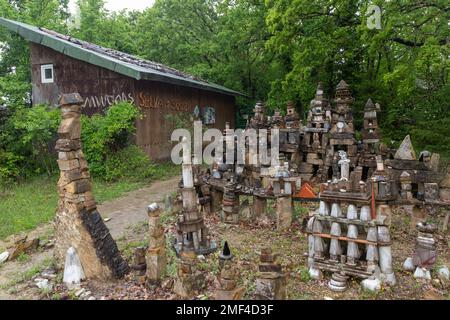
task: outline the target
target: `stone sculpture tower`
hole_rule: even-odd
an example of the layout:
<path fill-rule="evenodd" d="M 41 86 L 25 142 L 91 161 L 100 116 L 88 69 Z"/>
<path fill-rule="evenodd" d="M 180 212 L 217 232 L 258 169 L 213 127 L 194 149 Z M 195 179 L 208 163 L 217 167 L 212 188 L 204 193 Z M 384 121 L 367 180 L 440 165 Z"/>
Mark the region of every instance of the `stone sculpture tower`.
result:
<path fill-rule="evenodd" d="M 359 159 L 358 164 L 362 168 L 362 172 L 364 172 L 362 179 L 364 181 L 368 179 L 373 173 L 377 167 L 377 156 L 380 155 L 380 141 L 381 135 L 378 123 L 378 117 L 377 113 L 381 110 L 378 104 L 374 104 L 370 98 L 366 104 L 364 112 L 364 127 L 361 132 L 362 138 L 362 146 L 363 150 L 362 154 Z"/>
<path fill-rule="evenodd" d="M 333 178 L 338 178 L 339 176 L 337 163 L 339 160 L 338 151 L 345 151 L 351 164 L 351 167 L 355 167 L 357 160 L 357 146 L 356 144 L 352 110 L 351 106 L 354 100 L 352 96 L 348 85 L 343 79 L 338 85 L 336 89 L 336 95 L 334 101 L 334 108 L 332 112 L 332 119 L 331 123 L 332 127 L 330 131 L 331 138 L 329 147 L 327 151 L 326 163 L 327 167 L 326 168 L 329 172 L 330 164 L 333 169 Z"/>
<path fill-rule="evenodd" d="M 92 193 L 91 181 L 87 162 L 82 151 L 81 134 L 81 105 L 84 101 L 79 94 L 65 94 L 60 100 L 62 115 L 62 122 L 58 130 L 59 139 L 55 145 L 58 152 L 58 165 L 61 172 L 58 183 L 59 201 L 55 222 L 55 257 L 59 266 L 64 266 L 64 258 L 68 249 L 72 246 L 77 251 L 85 274 L 87 278 L 107 279 L 111 277 L 120 278 L 126 274 L 129 270 L 128 264 L 122 258 L 116 244 L 104 223 L 96 207 L 96 202 Z"/>
<path fill-rule="evenodd" d="M 308 115 L 306 128 L 304 128 L 304 132 L 305 132 L 302 145 L 303 155 L 303 162 L 299 168 L 300 176 L 304 179 L 308 181 L 312 179 L 315 176 L 321 177 L 326 180 L 326 173 L 322 170 L 325 163 L 325 158 L 328 141 L 327 133 L 329 132 L 330 128 L 331 113 L 328 109 L 328 102 L 323 95 L 323 88 L 322 83 L 319 83 L 316 93 L 315 99 L 311 101 L 311 107 Z"/>

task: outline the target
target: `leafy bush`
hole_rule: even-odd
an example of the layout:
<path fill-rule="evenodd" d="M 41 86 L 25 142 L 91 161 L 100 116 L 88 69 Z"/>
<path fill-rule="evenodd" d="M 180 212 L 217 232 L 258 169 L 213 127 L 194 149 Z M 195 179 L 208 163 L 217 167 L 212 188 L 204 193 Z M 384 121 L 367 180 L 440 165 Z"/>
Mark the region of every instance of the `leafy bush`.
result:
<path fill-rule="evenodd" d="M 55 167 L 55 153 L 53 150 L 53 144 L 56 138 L 57 131 L 60 121 L 60 111 L 43 105 L 39 105 L 32 108 L 21 106 L 17 106 L 11 109 L 6 116 L 2 118 L 0 137 L 0 176 L 2 180 L 22 177 L 21 178 L 45 172 L 49 175 L 52 173 Z"/>
<path fill-rule="evenodd" d="M 139 147 L 132 145 L 122 150 L 107 156 L 107 158 L 104 164 L 104 173 L 102 178 L 107 181 L 112 181 L 123 178 L 130 178 L 136 180 L 151 178 L 153 174 L 153 166 L 148 157 Z"/>
<path fill-rule="evenodd" d="M 19 164 L 22 158 L 13 154 L 14 153 L 6 152 L 0 150 L 0 187 L 6 187 L 7 184 L 16 179 L 20 175 Z"/>
<path fill-rule="evenodd" d="M 98 176 L 112 178 L 112 174 L 108 173 L 108 168 L 111 168 L 111 161 L 117 161 L 118 158 L 110 160 L 111 156 L 127 147 L 135 130 L 135 121 L 140 115 L 138 108 L 130 103 L 119 103 L 112 106 L 106 111 L 105 115 L 95 115 L 91 118 L 84 116 L 82 118 L 82 136 L 84 152 L 88 161 L 91 173 Z M 106 166 L 109 160 L 110 166 Z"/>

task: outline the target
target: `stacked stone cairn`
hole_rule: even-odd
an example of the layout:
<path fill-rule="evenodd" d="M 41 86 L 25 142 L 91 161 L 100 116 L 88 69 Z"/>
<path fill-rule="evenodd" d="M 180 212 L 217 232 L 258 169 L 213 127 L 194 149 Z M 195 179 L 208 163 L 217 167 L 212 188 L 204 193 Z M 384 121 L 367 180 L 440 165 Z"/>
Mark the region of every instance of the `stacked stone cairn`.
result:
<path fill-rule="evenodd" d="M 188 252 L 192 251 L 199 255 L 209 254 L 213 252 L 218 248 L 215 242 L 210 240 L 208 228 L 205 225 L 203 217 L 198 207 L 199 203 L 197 192 L 194 186 L 193 169 L 191 162 L 191 153 L 186 151 L 189 150 L 187 139 L 183 139 L 183 163 L 182 167 L 183 175 L 183 186 L 181 190 L 183 204 L 183 208 L 178 217 L 177 226 L 177 233 L 174 244 L 174 247 L 178 257 L 184 251 Z"/>
<path fill-rule="evenodd" d="M 271 248 L 266 248 L 261 251 L 259 270 L 258 276 L 256 280 L 256 286 L 255 295 L 257 300 L 285 300 L 287 296 L 286 289 L 286 278 L 283 272 L 280 264 L 276 263 L 277 256 L 273 254 Z"/>
<path fill-rule="evenodd" d="M 365 180 L 373 175 L 374 172 L 377 168 L 377 157 L 381 155 L 381 134 L 378 122 L 378 113 L 381 109 L 379 104 L 374 104 L 370 98 L 365 105 L 364 116 L 364 127 L 361 132 L 362 138 L 362 151 L 358 160 L 358 165 L 365 174 Z"/>
<path fill-rule="evenodd" d="M 60 102 L 62 114 L 62 122 L 58 130 L 59 139 L 56 144 L 59 159 L 58 164 L 61 174 L 58 182 L 59 200 L 58 208 L 55 220 L 55 257 L 59 266 L 64 266 L 64 259 L 69 248 L 73 247 L 79 256 L 86 277 L 99 279 L 122 278 L 129 270 L 128 264 L 123 260 L 117 247 L 96 207 L 96 202 L 93 195 L 87 162 L 82 151 L 81 134 L 81 107 L 83 100 L 79 94 L 66 94 L 61 97 Z"/>
<path fill-rule="evenodd" d="M 222 222 L 229 224 L 239 224 L 239 207 L 240 203 L 239 200 L 239 196 L 237 192 L 237 183 L 234 178 L 231 178 L 226 185 L 224 191 L 222 206 Z"/>
<path fill-rule="evenodd" d="M 215 295 L 215 300 L 242 300 L 245 293 L 245 288 L 241 286 L 238 286 L 238 281 L 240 277 L 240 273 L 238 269 L 233 262 L 233 255 L 232 255 L 229 247 L 228 242 L 225 242 L 223 250 L 219 256 L 220 276 L 219 278 L 220 288 L 216 290 Z"/>
<path fill-rule="evenodd" d="M 193 251 L 184 251 L 180 253 L 180 258 L 178 266 L 177 277 L 174 284 L 174 292 L 180 297 L 184 299 L 192 298 L 192 297 L 197 295 L 197 293 L 205 287 L 205 278 L 204 274 L 197 269 L 197 265 L 198 261 L 196 253 Z"/>
<path fill-rule="evenodd" d="M 319 83 L 316 93 L 315 99 L 311 101 L 311 107 L 307 119 L 307 124 L 304 130 L 304 134 L 301 148 L 303 155 L 303 160 L 298 170 L 302 179 L 309 181 L 315 176 L 327 179 L 327 173 L 324 169 L 327 147 L 329 142 L 327 133 L 328 133 L 331 127 L 331 113 L 328 102 L 324 97 L 324 93 L 322 83 Z"/>

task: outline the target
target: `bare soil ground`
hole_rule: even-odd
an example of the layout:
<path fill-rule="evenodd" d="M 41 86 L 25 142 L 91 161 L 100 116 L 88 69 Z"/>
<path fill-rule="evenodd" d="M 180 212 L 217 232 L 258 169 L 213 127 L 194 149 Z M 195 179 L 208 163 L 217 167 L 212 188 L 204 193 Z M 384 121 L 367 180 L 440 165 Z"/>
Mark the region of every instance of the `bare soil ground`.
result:
<path fill-rule="evenodd" d="M 325 274 L 324 280 L 319 281 L 311 280 L 306 265 L 307 240 L 305 235 L 300 231 L 302 216 L 285 232 L 276 231 L 271 208 L 268 219 L 242 223 L 238 226 L 230 226 L 221 223 L 219 218 L 215 216 L 206 217 L 207 224 L 214 239 L 218 240 L 219 246 L 223 241 L 227 240 L 235 257 L 234 261 L 239 265 L 241 273 L 241 284 L 246 290 L 246 298 L 251 299 L 253 295 L 260 250 L 266 246 L 271 246 L 279 256 L 279 261 L 282 265 L 287 277 L 288 298 L 297 300 L 324 299 L 436 299 L 450 299 L 449 282 L 441 283 L 433 273 L 433 281 L 415 280 L 411 273 L 402 270 L 403 261 L 413 253 L 415 242 L 415 234 L 409 232 L 409 219 L 401 209 L 394 210 L 392 231 L 394 266 L 398 284 L 392 288 L 384 287 L 379 294 L 371 294 L 362 290 L 357 279 L 352 279 L 346 292 L 339 294 L 331 292 L 326 285 L 331 275 Z M 112 218 L 107 224 L 125 257 L 130 261 L 135 248 L 146 244 L 147 222 L 146 206 L 153 202 L 162 202 L 166 194 L 170 194 L 177 190 L 178 177 L 170 180 L 155 183 L 148 187 L 128 194 L 122 198 L 99 205 L 99 210 L 105 218 Z M 51 250 L 34 254 L 27 262 L 9 262 L 0 267 L 0 299 L 78 299 L 73 291 L 69 291 L 61 283 L 61 274 L 54 279 L 55 289 L 51 292 L 44 292 L 36 287 L 33 280 L 47 265 L 52 254 Z M 133 272 L 124 279 L 107 283 L 92 281 L 83 283 L 83 287 L 97 299 L 177 299 L 172 290 L 177 265 L 175 255 L 168 244 L 169 263 L 167 276 L 158 287 L 146 288 L 144 278 Z M 210 299 L 218 285 L 218 251 L 199 263 L 199 268 L 205 271 L 207 283 L 206 289 L 193 299 Z M 439 251 L 438 265 L 450 265 L 449 235 L 439 234 L 437 238 Z M 174 233 L 175 214 L 165 214 L 162 219 L 166 227 L 166 235 L 169 241 Z M 47 232 L 52 227 L 48 226 L 34 232 Z M 18 276 L 17 270 L 23 271 Z"/>

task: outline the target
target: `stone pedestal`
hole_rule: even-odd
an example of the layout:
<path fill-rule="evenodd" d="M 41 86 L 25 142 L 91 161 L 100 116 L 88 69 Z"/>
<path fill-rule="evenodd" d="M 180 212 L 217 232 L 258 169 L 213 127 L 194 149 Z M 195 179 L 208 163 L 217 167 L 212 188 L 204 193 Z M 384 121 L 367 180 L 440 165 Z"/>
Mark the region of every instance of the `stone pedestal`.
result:
<path fill-rule="evenodd" d="M 188 299 L 192 298 L 197 295 L 199 291 L 205 287 L 205 278 L 203 274 L 199 271 L 198 271 L 196 266 L 197 262 L 197 257 L 194 251 L 188 252 L 182 252 L 178 267 L 177 278 L 174 284 L 174 292 L 180 297 L 184 299 Z"/>
<path fill-rule="evenodd" d="M 112 277 L 121 279 L 129 270 L 128 265 L 122 258 L 115 242 L 109 232 L 96 208 L 96 203 L 92 193 L 90 177 L 87 162 L 82 151 L 81 134 L 81 122 L 80 124 L 82 98 L 77 94 L 66 94 L 60 100 L 62 115 L 62 122 L 58 130 L 59 139 L 56 144 L 59 159 L 58 164 L 61 174 L 58 182 L 59 202 L 55 220 L 55 256 L 58 266 L 63 267 L 67 250 L 72 247 L 76 250 L 87 278 L 107 279 Z"/>
<path fill-rule="evenodd" d="M 281 265 L 275 262 L 276 256 L 272 254 L 272 249 L 263 249 L 260 259 L 261 262 L 259 266 L 259 274 L 256 280 L 256 284 L 255 295 L 257 300 L 285 300 L 287 296 L 286 289 L 286 280 L 285 276 L 282 272 Z"/>
<path fill-rule="evenodd" d="M 253 213 L 256 219 L 257 218 L 262 217 L 266 215 L 267 206 L 267 202 L 266 198 L 258 197 L 259 196 L 254 196 L 253 209 Z"/>
<path fill-rule="evenodd" d="M 278 231 L 282 231 L 287 229 L 291 227 L 292 222 L 293 210 L 292 201 L 291 197 L 280 197 L 275 201 L 277 201 L 276 206 L 277 225 L 277 229 Z"/>
<path fill-rule="evenodd" d="M 238 269 L 231 265 L 227 265 L 221 270 L 220 280 L 221 288 L 214 293 L 215 300 L 242 300 L 245 293 L 245 287 L 238 287 L 237 282 L 240 276 Z"/>
<path fill-rule="evenodd" d="M 165 273 L 167 263 L 166 252 L 166 243 L 164 233 L 164 229 L 162 225 L 160 220 L 161 208 L 155 203 L 148 207 L 149 223 L 149 244 L 146 256 L 147 269 L 146 276 L 148 282 L 159 282 Z"/>
<path fill-rule="evenodd" d="M 417 226 L 418 235 L 416 241 L 416 245 L 413 257 L 413 263 L 415 267 L 425 268 L 429 270 L 433 268 L 436 262 L 437 258 L 436 242 L 433 235 L 437 230 L 437 226 L 432 224 L 418 223 Z"/>

